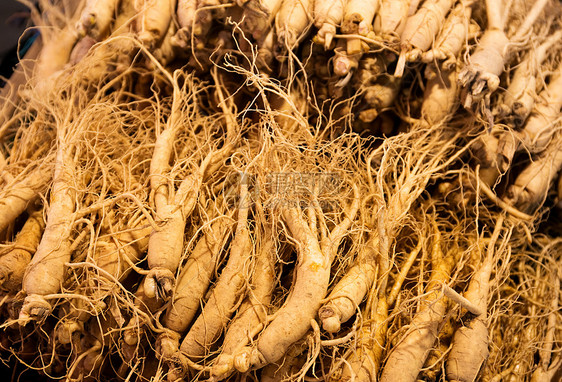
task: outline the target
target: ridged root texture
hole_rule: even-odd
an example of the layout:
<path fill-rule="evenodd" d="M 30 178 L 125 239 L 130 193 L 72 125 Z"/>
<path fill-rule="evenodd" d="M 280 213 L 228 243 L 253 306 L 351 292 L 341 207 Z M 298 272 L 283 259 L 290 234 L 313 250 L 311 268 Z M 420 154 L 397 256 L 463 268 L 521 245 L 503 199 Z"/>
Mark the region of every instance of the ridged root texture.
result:
<path fill-rule="evenodd" d="M 180 343 L 180 334 L 170 331 L 168 331 L 159 335 L 156 341 L 156 352 L 163 361 L 172 360 L 172 358 L 178 351 Z"/>
<path fill-rule="evenodd" d="M 46 319 L 50 314 L 52 310 L 51 304 L 44 299 L 42 295 L 32 294 L 26 297 L 25 299 L 19 315 L 19 319 L 25 322 L 31 320 L 38 321 L 42 321 Z"/>
<path fill-rule="evenodd" d="M 168 364 L 169 368 L 168 375 L 168 381 L 172 382 L 180 380 L 186 377 L 188 370 L 188 362 L 186 357 L 177 351 L 176 354 L 169 359 Z"/>
<path fill-rule="evenodd" d="M 66 320 L 62 321 L 56 329 L 56 337 L 59 342 L 66 345 L 71 344 L 72 340 L 73 333 L 79 332 L 83 330 L 83 325 L 77 321 L 73 320 Z"/>

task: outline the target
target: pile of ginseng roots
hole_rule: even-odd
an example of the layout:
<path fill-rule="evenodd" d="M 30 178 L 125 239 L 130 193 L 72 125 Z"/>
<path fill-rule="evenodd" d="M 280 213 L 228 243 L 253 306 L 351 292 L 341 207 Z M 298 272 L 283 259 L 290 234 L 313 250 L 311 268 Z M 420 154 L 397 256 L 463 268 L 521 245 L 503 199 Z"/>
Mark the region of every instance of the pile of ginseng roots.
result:
<path fill-rule="evenodd" d="M 555 1 L 440 0 L 324 1 L 113 0 L 76 2 L 43 0 L 29 6 L 41 52 L 36 60 L 27 55 L 2 91 L 0 165 L 0 356 L 15 380 L 160 381 L 557 381 L 562 373 L 562 327 L 560 305 L 562 206 L 562 125 L 561 4 Z"/>

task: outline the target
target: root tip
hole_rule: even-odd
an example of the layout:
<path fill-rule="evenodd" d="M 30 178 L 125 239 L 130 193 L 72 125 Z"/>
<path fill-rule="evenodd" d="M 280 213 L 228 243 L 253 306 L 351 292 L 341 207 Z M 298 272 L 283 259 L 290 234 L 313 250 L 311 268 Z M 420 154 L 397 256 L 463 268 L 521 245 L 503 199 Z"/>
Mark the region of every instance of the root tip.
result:
<path fill-rule="evenodd" d="M 324 330 L 330 333 L 338 333 L 341 327 L 340 319 L 336 316 L 332 316 L 330 317 L 324 318 L 322 321 L 322 326 Z"/>
<path fill-rule="evenodd" d="M 45 300 L 42 296 L 34 294 L 30 294 L 25 299 L 19 315 L 19 319 L 26 323 L 30 320 L 37 321 L 42 321 L 47 318 L 50 314 L 52 310 L 50 303 Z"/>
<path fill-rule="evenodd" d="M 247 372 L 250 368 L 253 349 L 248 347 L 245 347 L 239 351 L 233 358 L 233 365 L 236 370 L 242 373 Z"/>
<path fill-rule="evenodd" d="M 153 268 L 146 277 L 144 283 L 144 290 L 147 297 L 152 298 L 161 298 L 165 300 L 169 299 L 172 296 L 175 285 L 175 277 L 173 273 L 169 270 L 164 268 Z"/>

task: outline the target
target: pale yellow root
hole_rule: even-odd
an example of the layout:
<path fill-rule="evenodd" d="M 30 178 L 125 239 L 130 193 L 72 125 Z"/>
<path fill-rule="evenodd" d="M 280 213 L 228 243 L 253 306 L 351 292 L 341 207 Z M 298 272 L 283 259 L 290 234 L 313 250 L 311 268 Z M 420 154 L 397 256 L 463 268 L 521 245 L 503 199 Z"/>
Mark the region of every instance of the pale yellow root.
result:
<path fill-rule="evenodd" d="M 388 325 L 389 306 L 392 306 L 405 278 L 405 274 L 398 276 L 389 294 L 386 289 L 390 270 L 390 262 L 388 256 L 388 240 L 383 240 L 379 246 L 380 256 L 378 260 L 378 282 L 371 287 L 371 295 L 363 312 L 363 323 L 357 331 L 357 345 L 345 357 L 345 361 L 339 370 L 334 370 L 331 381 L 346 381 L 369 382 L 377 379 L 385 347 Z M 420 241 L 409 257 L 402 269 L 406 273 L 422 248 L 423 241 Z M 377 285 L 378 290 L 373 289 Z"/>
<path fill-rule="evenodd" d="M 164 223 L 162 227 L 152 233 L 150 237 L 148 251 L 148 263 L 150 270 L 149 274 L 145 277 L 145 287 L 147 295 L 152 297 L 167 298 L 171 296 L 175 283 L 175 272 L 179 265 L 183 252 L 184 234 L 186 217 L 183 212 L 180 206 L 171 204 L 159 209 L 159 215 L 164 218 Z"/>
<path fill-rule="evenodd" d="M 405 61 L 416 61 L 420 59 L 423 52 L 426 52 L 434 42 L 438 32 L 439 32 L 447 14 L 455 1 L 451 0 L 425 0 L 421 8 L 413 15 L 407 18 L 405 26 L 400 38 L 401 54 L 401 59 L 398 61 L 394 75 L 398 77 L 402 76 L 405 65 Z"/>
<path fill-rule="evenodd" d="M 275 31 L 277 35 L 277 43 L 274 48 L 275 55 L 279 59 L 283 57 L 286 51 L 289 51 L 295 48 L 304 36 L 310 25 L 312 20 L 310 19 L 312 10 L 313 0 L 300 0 L 298 1 L 284 0 L 275 18 Z"/>
<path fill-rule="evenodd" d="M 288 379 L 299 371 L 305 361 L 301 355 L 306 349 L 307 344 L 306 341 L 300 341 L 290 347 L 282 359 L 282 360 L 277 363 L 269 364 L 262 369 L 260 377 L 260 382 L 276 382 Z"/>
<path fill-rule="evenodd" d="M 179 129 L 182 110 L 181 105 L 186 95 L 183 93 L 191 90 L 184 87 L 180 89 L 176 81 L 174 85 L 174 97 L 171 114 L 168 119 L 166 128 L 157 136 L 150 166 L 150 183 L 151 189 L 154 194 L 154 202 L 158 219 L 161 225 L 153 231 L 150 237 L 147 258 L 150 270 L 145 279 L 145 293 L 149 296 L 167 299 L 172 293 L 175 283 L 175 273 L 180 264 L 184 249 L 184 235 L 186 220 L 193 210 L 196 204 L 206 168 L 213 157 L 213 152 L 209 153 L 182 181 L 177 190 L 168 184 L 168 177 L 172 176 L 169 171 L 169 163 L 172 158 L 174 143 Z"/>
<path fill-rule="evenodd" d="M 178 0 L 177 8 L 176 13 L 178 21 L 179 29 L 171 40 L 173 44 L 182 48 L 185 49 L 190 45 L 191 37 L 191 33 L 194 23 L 198 0 Z"/>
<path fill-rule="evenodd" d="M 336 33 L 337 27 L 342 23 L 345 3 L 345 0 L 337 0 L 331 1 L 319 0 L 315 0 L 313 8 L 314 22 L 315 25 L 318 30 L 315 41 L 323 45 L 327 49 L 329 48 Z"/>
<path fill-rule="evenodd" d="M 386 250 L 386 245 L 389 240 L 378 240 L 378 249 L 380 254 L 377 258 L 377 263 L 378 283 L 378 290 L 375 289 L 375 282 L 370 287 L 369 297 L 362 317 L 364 323 L 357 329 L 356 338 L 356 343 L 353 347 L 344 357 L 344 362 L 336 369 L 332 371 L 330 381 L 368 381 L 375 380 L 378 373 L 386 338 L 386 333 L 388 326 L 388 303 L 386 289 L 386 284 L 389 272 L 389 261 Z"/>
<path fill-rule="evenodd" d="M 151 187 L 154 191 L 154 198 L 158 220 L 162 222 L 160 227 L 151 234 L 149 242 L 148 255 L 148 264 L 151 272 L 145 279 L 145 289 L 149 296 L 158 296 L 169 297 L 173 289 L 175 280 L 174 273 L 178 266 L 183 252 L 183 239 L 185 227 L 185 218 L 181 207 L 172 203 L 169 194 L 173 191 L 168 189 L 164 175 L 171 157 L 173 147 L 172 143 L 177 131 L 173 126 L 163 131 L 157 138 L 150 168 L 151 178 Z"/>
<path fill-rule="evenodd" d="M 43 320 L 50 312 L 50 304 L 40 297 L 49 294 L 55 294 L 59 292 L 64 279 L 65 265 L 70 261 L 71 251 L 70 237 L 74 220 L 75 198 L 75 190 L 72 186 L 72 179 L 74 175 L 75 168 L 72 145 L 61 139 L 55 162 L 55 169 L 51 191 L 51 202 L 47 209 L 47 221 L 45 230 L 36 252 L 26 270 L 22 284 L 23 290 L 27 295 L 19 317 L 25 321 L 30 318 L 36 320 Z"/>
<path fill-rule="evenodd" d="M 555 180 L 555 178 L 562 168 L 562 139 L 559 134 L 556 138 L 551 141 L 545 152 L 539 157 L 533 160 L 517 177 L 514 182 L 509 188 L 506 195 L 505 201 L 519 210 L 528 213 L 533 213 L 537 208 L 543 204 L 551 187 Z"/>
<path fill-rule="evenodd" d="M 440 234 L 436 227 L 434 235 L 434 241 L 431 256 L 432 269 L 430 279 L 427 286 L 427 294 L 423 297 L 420 309 L 414 316 L 410 324 L 410 328 L 395 348 L 392 349 L 383 369 L 380 381 L 385 382 L 395 381 L 400 382 L 415 381 L 437 336 L 439 326 L 444 318 L 447 307 L 447 302 L 440 290 L 440 284 L 448 282 L 456 258 L 449 253 L 445 257 L 441 249 L 442 241 Z"/>
<path fill-rule="evenodd" d="M 74 333 L 78 333 L 83 332 L 84 328 L 83 322 L 75 320 L 71 320 L 61 319 L 57 325 L 55 331 L 55 335 L 58 342 L 62 344 L 67 345 L 71 344 L 74 338 Z"/>
<path fill-rule="evenodd" d="M 357 335 L 357 348 L 347 357 L 345 365 L 341 371 L 337 371 L 333 374 L 332 381 L 347 381 L 368 382 L 376 380 L 382 359 L 383 350 L 385 345 L 388 326 L 388 304 L 386 296 L 382 293 L 379 297 L 374 300 L 369 310 L 368 318 L 372 321 L 370 323 L 361 325 Z"/>
<path fill-rule="evenodd" d="M 328 302 L 322 305 L 318 311 L 318 315 L 322 323 L 323 329 L 331 333 L 339 332 L 342 323 L 347 322 L 357 311 L 360 304 L 367 294 L 373 283 L 376 273 L 376 249 L 378 245 L 376 236 L 373 236 L 367 243 L 365 248 L 359 253 L 358 263 L 349 269 L 327 297 Z"/>
<path fill-rule="evenodd" d="M 271 72 L 273 65 L 275 57 L 274 52 L 275 41 L 275 37 L 274 28 L 271 28 L 268 33 L 264 36 L 262 38 L 258 43 L 259 48 L 258 53 L 258 60 L 257 64 L 258 68 L 266 72 Z"/>
<path fill-rule="evenodd" d="M 479 268 L 472 276 L 467 290 L 464 297 L 480 309 L 484 313 L 471 319 L 467 316 L 462 327 L 455 332 L 452 343 L 452 347 L 447 359 L 446 366 L 447 376 L 449 380 L 457 382 L 470 382 L 475 380 L 489 354 L 488 343 L 487 312 L 490 278 L 494 265 L 494 256 L 496 243 L 503 227 L 503 217 L 499 217 L 488 245 L 486 257 Z"/>
<path fill-rule="evenodd" d="M 457 66 L 457 57 L 465 46 L 467 39 L 470 39 L 471 35 L 475 33 L 475 25 L 470 23 L 471 19 L 472 7 L 474 1 L 469 1 L 458 4 L 452 9 L 443 26 L 443 28 L 439 34 L 433 46 L 429 51 L 422 53 L 421 58 L 422 62 L 430 63 L 436 61 L 443 61 L 443 68 L 450 69 Z"/>
<path fill-rule="evenodd" d="M 453 335 L 453 329 L 450 318 L 441 327 L 438 335 L 438 339 L 435 347 L 430 351 L 419 377 L 418 380 L 429 381 L 436 381 L 442 373 L 443 361 L 448 351 L 450 342 Z"/>
<path fill-rule="evenodd" d="M 119 4 L 119 0 L 88 0 L 85 7 L 82 11 L 79 21 L 76 26 L 77 30 L 83 35 L 88 34 L 95 39 L 100 39 L 106 36 L 109 30 L 111 23 L 114 19 Z"/>
<path fill-rule="evenodd" d="M 176 12 L 178 21 L 180 28 L 186 28 L 191 29 L 195 18 L 195 13 L 197 6 L 198 0 L 177 0 L 177 8 Z"/>
<path fill-rule="evenodd" d="M 342 239 L 347 233 L 358 211 L 360 204 L 359 190 L 357 184 L 352 184 L 353 192 L 353 201 L 346 209 L 341 220 L 328 235 L 321 228 L 321 239 L 319 243 L 316 225 L 317 219 L 321 218 L 313 208 L 308 210 L 309 222 L 306 221 L 299 206 L 290 205 L 281 207 L 282 217 L 296 246 L 299 262 L 295 271 L 296 273 L 290 294 L 269 325 L 262 332 L 253 346 L 243 348 L 235 355 L 234 364 L 239 371 L 244 372 L 251 368 L 256 369 L 277 361 L 285 354 L 289 347 L 303 337 L 310 328 L 327 292 L 330 275 L 330 266 L 336 255 Z"/>
<path fill-rule="evenodd" d="M 260 233 L 264 238 L 256 256 L 256 262 L 253 276 L 251 280 L 251 290 L 246 298 L 239 307 L 237 315 L 229 325 L 221 347 L 221 353 L 215 360 L 211 369 L 211 376 L 217 380 L 221 380 L 227 377 L 235 370 L 234 363 L 234 354 L 251 340 L 257 334 L 255 329 L 266 326 L 268 309 L 275 284 L 275 271 L 274 267 L 277 255 L 271 229 L 267 229 Z"/>
<path fill-rule="evenodd" d="M 346 34 L 359 34 L 365 36 L 372 30 L 373 26 L 372 26 L 375 15 L 380 5 L 380 0 L 367 1 L 359 0 L 348 0 L 345 5 L 343 17 L 343 22 L 341 28 L 342 32 Z"/>
<path fill-rule="evenodd" d="M 93 254 L 93 261 L 97 266 L 116 279 L 120 280 L 126 277 L 132 269 L 131 264 L 135 264 L 141 259 L 147 248 L 149 235 L 152 228 L 149 226 L 142 228 L 132 228 L 132 230 L 114 234 L 110 234 L 97 240 L 96 245 L 96 249 Z"/>
<path fill-rule="evenodd" d="M 436 124 L 450 118 L 458 105 L 458 89 L 457 80 L 458 72 L 456 68 L 448 69 L 439 69 L 432 65 L 427 65 L 425 72 L 425 76 L 427 80 L 426 86 L 422 103 L 421 112 L 422 117 L 430 124 Z"/>
<path fill-rule="evenodd" d="M 500 83 L 499 77 L 504 70 L 505 60 L 509 40 L 502 30 L 488 29 L 483 34 L 474 53 L 469 58 L 469 63 L 463 68 L 459 74 L 459 83 L 465 90 L 463 104 L 465 108 L 470 108 L 474 101 L 480 100 L 483 96 L 494 92 L 498 87 Z"/>
<path fill-rule="evenodd" d="M 180 349 L 184 356 L 196 359 L 205 356 L 210 346 L 222 332 L 235 310 L 236 305 L 240 298 L 244 294 L 249 260 L 252 255 L 252 246 L 248 224 L 248 185 L 243 179 L 240 188 L 240 204 L 238 210 L 238 219 L 235 236 L 231 245 L 228 261 L 212 291 L 203 310 L 183 340 Z"/>
<path fill-rule="evenodd" d="M 20 232 L 16 236 L 14 243 L 15 248 L 9 252 L 0 257 L 0 285 L 1 289 L 11 292 L 17 292 L 21 290 L 22 282 L 25 270 L 37 248 L 45 226 L 43 219 L 43 210 L 37 210 L 31 212 Z"/>
<path fill-rule="evenodd" d="M 132 270 L 136 269 L 136 265 L 142 258 L 146 252 L 149 235 L 152 229 L 149 225 L 141 228 L 132 226 L 130 230 L 114 234 L 107 234 L 99 238 L 96 242 L 94 251 L 88 261 L 92 265 L 93 271 L 86 276 L 85 285 L 90 292 L 83 292 L 91 297 L 88 301 L 80 299 L 72 304 L 77 308 L 75 313 L 71 311 L 70 315 L 83 323 L 93 316 L 98 316 L 109 310 L 105 299 L 108 295 L 108 291 L 114 288 L 129 275 Z M 121 317 L 121 324 L 125 323 L 125 319 Z M 110 312 L 115 312 L 109 306 Z M 122 316 L 118 312 L 115 316 Z M 110 304 L 115 302 L 111 300 Z"/>
<path fill-rule="evenodd" d="M 165 66 L 172 62 L 176 57 L 176 46 L 173 42 L 173 38 L 177 31 L 176 27 L 174 23 L 170 23 L 170 24 L 166 33 L 160 42 L 157 47 L 153 52 L 154 56 L 158 61 L 161 65 Z M 149 62 L 149 67 L 154 67 L 156 69 L 152 62 Z"/>
<path fill-rule="evenodd" d="M 391 75 L 381 75 L 374 84 L 369 86 L 364 89 L 363 99 L 370 107 L 374 108 L 380 112 L 389 107 L 393 104 L 399 92 L 402 79 Z"/>
<path fill-rule="evenodd" d="M 200 306 L 202 300 L 208 288 L 217 265 L 218 257 L 222 250 L 228 237 L 228 233 L 231 229 L 231 224 L 227 218 L 219 218 L 208 229 L 204 227 L 204 233 L 197 243 L 181 272 L 170 304 L 163 318 L 163 325 L 170 330 L 158 336 L 157 343 L 157 352 L 163 360 L 169 360 L 178 352 L 181 338 L 191 323 Z"/>
<path fill-rule="evenodd" d="M 349 55 L 348 56 L 347 52 L 344 39 L 340 39 L 337 43 L 337 45 L 334 51 L 335 54 L 333 63 L 333 67 L 334 74 L 338 77 L 342 77 L 342 80 L 339 81 L 336 86 L 343 87 L 347 85 L 351 79 L 354 71 L 358 68 L 360 60 L 362 56 L 362 52 L 357 54 Z"/>
<path fill-rule="evenodd" d="M 190 44 L 192 52 L 196 49 L 203 49 L 205 46 L 205 42 L 213 24 L 213 18 L 217 17 L 212 9 L 208 8 L 215 2 L 212 0 L 200 0 L 198 2 L 197 9 L 195 13 L 191 31 L 191 40 L 194 44 Z"/>
<path fill-rule="evenodd" d="M 515 126 L 521 126 L 525 121 L 531 112 L 537 96 L 536 92 L 537 80 L 536 76 L 544 60 L 545 60 L 554 44 L 558 43 L 562 37 L 562 30 L 559 30 L 550 36 L 538 47 L 530 51 L 522 62 L 517 67 L 505 92 L 500 107 L 500 111 L 503 115 L 512 117 Z"/>
<path fill-rule="evenodd" d="M 551 76 L 550 80 L 547 86 L 539 95 L 539 101 L 535 105 L 522 130 L 514 132 L 506 132 L 501 136 L 498 151 L 504 167 L 508 167 L 517 151 L 524 149 L 532 153 L 539 153 L 545 150 L 558 128 L 557 121 L 559 117 L 562 106 L 562 64 L 559 64 L 555 71 Z"/>
<path fill-rule="evenodd" d="M 468 65 L 459 73 L 459 82 L 465 90 L 463 97 L 464 108 L 470 108 L 474 101 L 479 102 L 484 96 L 486 103 L 489 103 L 489 97 L 499 86 L 499 77 L 504 70 L 505 60 L 511 48 L 510 41 L 504 31 L 507 16 L 506 9 L 507 4 L 502 1 L 492 0 L 486 0 L 487 19 L 488 25 L 475 51 L 469 58 Z M 549 0 L 536 0 L 511 40 L 518 43 L 527 38 L 526 34 L 530 31 Z"/>
<path fill-rule="evenodd" d="M 141 338 L 144 333 L 144 327 L 146 323 L 146 316 L 142 315 L 137 312 L 135 312 L 133 316 L 129 321 L 123 331 L 123 342 L 128 346 L 133 347 L 137 347 L 140 342 Z M 163 300 L 156 300 L 153 298 L 146 295 L 143 283 L 140 283 L 135 293 L 135 306 L 138 311 L 146 313 L 153 313 L 163 305 Z"/>
<path fill-rule="evenodd" d="M 155 349 L 158 358 L 165 362 L 169 362 L 175 356 L 178 351 L 180 344 L 181 336 L 177 331 L 170 330 L 163 333 L 159 334 L 156 340 Z"/>
<path fill-rule="evenodd" d="M 498 158 L 498 148 L 500 143 L 498 137 L 497 138 L 498 133 L 497 129 L 492 129 L 491 133 L 482 134 L 477 142 L 473 146 L 472 150 L 480 165 L 479 174 L 481 181 L 485 183 L 488 187 L 492 188 L 495 184 L 500 174 L 506 171 L 506 167 L 502 165 L 503 161 Z"/>
<path fill-rule="evenodd" d="M 401 0 L 382 0 L 380 8 L 375 17 L 374 26 L 374 30 L 377 35 L 392 43 L 398 43 L 401 35 L 405 27 L 409 9 L 409 1 Z"/>
<path fill-rule="evenodd" d="M 37 167 L 27 174 L 21 177 L 17 177 L 13 182 L 7 185 L 0 193 L 0 232 L 4 231 L 10 224 L 14 222 L 17 217 L 21 215 L 38 195 L 46 190 L 52 177 L 52 167 L 49 165 L 42 165 Z M 49 161 L 48 157 L 44 160 Z"/>
<path fill-rule="evenodd" d="M 134 6 L 138 17 L 135 21 L 135 29 L 138 37 L 141 42 L 151 48 L 155 46 L 164 36 L 169 27 L 172 17 L 175 12 L 176 4 L 176 0 L 134 0 Z"/>
<path fill-rule="evenodd" d="M 283 209 L 283 219 L 296 243 L 296 249 L 299 256 L 299 262 L 296 272 L 296 277 L 292 287 L 292 292 L 282 307 L 278 310 L 274 319 L 261 334 L 254 346 L 250 348 L 244 348 L 236 355 L 234 361 L 236 365 L 243 366 L 239 371 L 245 372 L 250 368 L 256 369 L 277 361 L 282 357 L 290 346 L 303 337 L 310 327 L 310 322 L 315 316 L 327 291 L 330 273 L 330 259 L 328 254 L 322 252 L 316 232 L 312 232 L 299 209 L 293 207 Z"/>
<path fill-rule="evenodd" d="M 79 38 L 77 31 L 71 26 L 67 25 L 64 29 L 48 35 L 49 37 L 43 39 L 43 46 L 34 74 L 35 80 L 40 90 L 49 88 L 50 78 L 56 73 L 61 71 L 69 61 L 72 50 Z"/>
<path fill-rule="evenodd" d="M 380 5 L 380 0 L 365 1 L 361 0 L 349 0 L 345 5 L 343 16 L 343 21 L 341 27 L 342 34 L 357 34 L 365 36 L 372 32 L 373 26 L 373 19 Z M 352 55 L 362 53 L 365 51 L 364 46 L 360 39 L 352 38 L 347 39 L 347 45 L 346 50 L 348 55 Z"/>
<path fill-rule="evenodd" d="M 559 354 L 553 358 L 553 349 L 555 341 L 555 335 L 558 318 L 560 290 L 560 279 L 561 275 L 558 271 L 557 274 L 552 281 L 552 289 L 554 294 L 550 306 L 550 312 L 548 316 L 548 326 L 546 335 L 544 339 L 543 344 L 539 352 L 540 358 L 540 362 L 538 366 L 531 376 L 531 382 L 554 381 L 555 374 L 559 372 L 562 365 L 562 356 Z"/>
<path fill-rule="evenodd" d="M 354 77 L 354 85 L 358 86 L 370 84 L 373 84 L 382 74 L 386 73 L 388 64 L 394 58 L 389 58 L 389 55 L 384 54 L 368 54 L 364 55 L 359 63 L 358 69 Z"/>

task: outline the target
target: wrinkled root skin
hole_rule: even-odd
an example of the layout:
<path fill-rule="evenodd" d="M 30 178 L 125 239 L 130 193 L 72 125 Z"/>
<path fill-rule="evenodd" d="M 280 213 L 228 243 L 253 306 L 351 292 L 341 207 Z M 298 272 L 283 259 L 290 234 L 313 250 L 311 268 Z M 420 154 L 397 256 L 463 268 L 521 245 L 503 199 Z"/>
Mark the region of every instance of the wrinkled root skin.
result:
<path fill-rule="evenodd" d="M 169 369 L 167 378 L 169 382 L 173 382 L 181 380 L 187 376 L 188 372 L 188 363 L 186 357 L 179 352 L 175 352 L 177 353 L 169 359 L 168 363 Z"/>
<path fill-rule="evenodd" d="M 258 350 L 250 347 L 245 347 L 236 353 L 234 357 L 234 366 L 238 372 L 244 373 L 248 371 L 252 367 L 256 364 L 263 362 L 265 362 L 264 358 L 260 355 Z"/>
<path fill-rule="evenodd" d="M 67 320 L 69 321 L 64 321 L 57 327 L 56 332 L 56 336 L 59 342 L 62 344 L 68 345 L 72 342 L 72 338 L 74 333 L 83 331 L 84 329 L 82 323 L 74 320 Z"/>
<path fill-rule="evenodd" d="M 448 380 L 458 382 L 471 382 L 477 380 L 479 375 L 489 356 L 488 341 L 488 330 L 485 321 L 478 317 L 471 320 L 467 325 L 460 328 L 455 332 L 453 340 L 454 345 L 450 352 L 447 360 L 446 369 Z"/>
<path fill-rule="evenodd" d="M 180 334 L 170 331 L 168 331 L 159 335 L 156 341 L 156 352 L 159 358 L 164 361 L 171 361 L 176 353 L 178 352 L 180 343 Z"/>
<path fill-rule="evenodd" d="M 231 355 L 222 355 L 220 363 L 213 364 L 211 371 L 211 376 L 213 381 L 218 381 L 222 380 L 226 378 L 233 372 L 235 368 L 234 363 L 234 357 Z"/>
<path fill-rule="evenodd" d="M 184 49 L 188 49 L 190 46 L 190 37 L 189 39 L 190 34 L 189 30 L 186 28 L 182 28 L 177 31 L 175 35 L 173 36 L 171 41 L 174 46 Z"/>
<path fill-rule="evenodd" d="M 21 320 L 24 325 L 31 320 L 33 321 L 42 322 L 50 315 L 52 311 L 52 307 L 50 303 L 45 300 L 42 296 L 35 294 L 31 294 L 26 297 L 24 301 L 23 305 L 19 314 L 19 320 Z"/>

